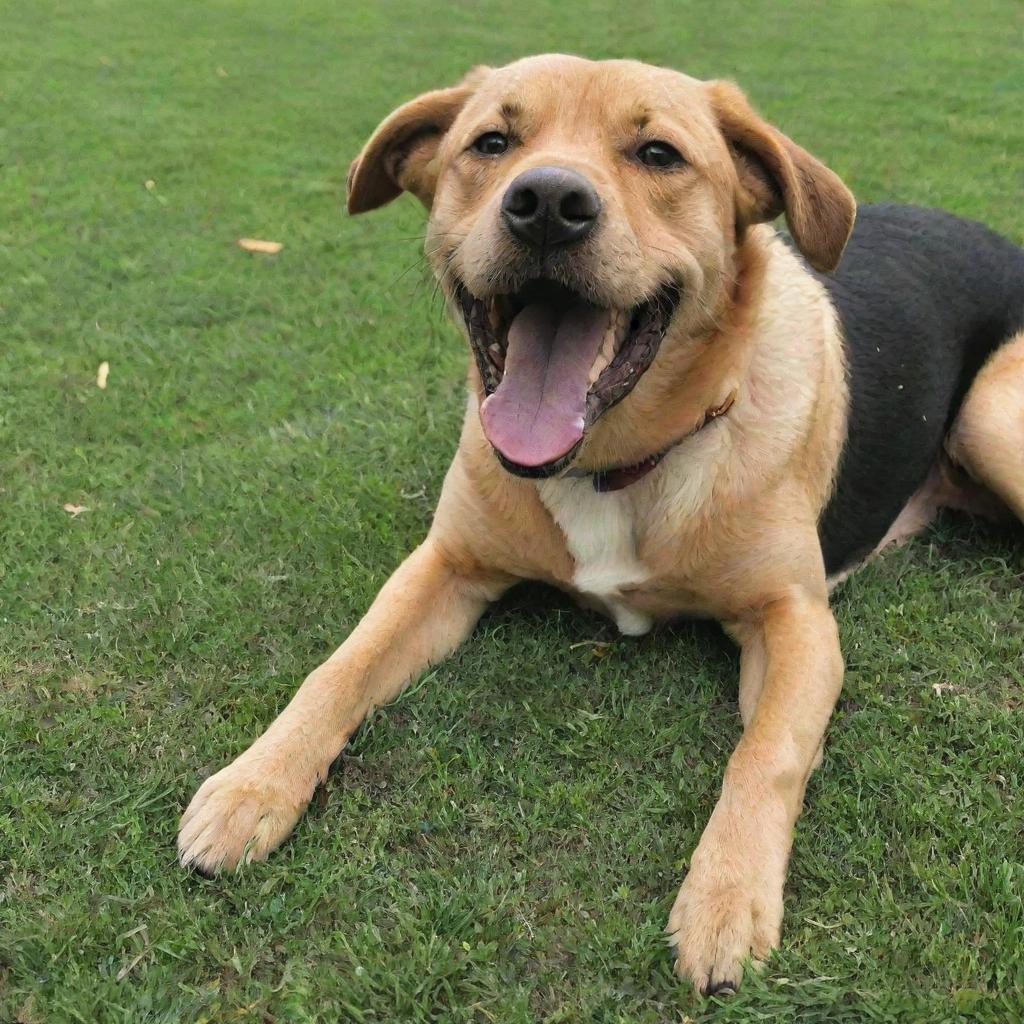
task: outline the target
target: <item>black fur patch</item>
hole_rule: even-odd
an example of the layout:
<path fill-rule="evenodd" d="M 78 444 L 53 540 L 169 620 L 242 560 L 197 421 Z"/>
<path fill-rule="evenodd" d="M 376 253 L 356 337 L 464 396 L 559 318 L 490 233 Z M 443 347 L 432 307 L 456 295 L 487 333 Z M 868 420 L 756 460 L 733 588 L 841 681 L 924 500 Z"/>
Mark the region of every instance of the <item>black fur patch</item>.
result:
<path fill-rule="evenodd" d="M 924 483 L 972 380 L 991 352 L 1024 326 L 1024 250 L 983 226 L 940 211 L 893 205 L 859 206 L 856 226 L 838 271 L 830 276 L 807 269 L 824 284 L 838 312 L 849 364 L 850 406 L 847 436 L 833 494 L 818 527 L 829 576 L 858 563 L 879 543 L 910 497 Z"/>

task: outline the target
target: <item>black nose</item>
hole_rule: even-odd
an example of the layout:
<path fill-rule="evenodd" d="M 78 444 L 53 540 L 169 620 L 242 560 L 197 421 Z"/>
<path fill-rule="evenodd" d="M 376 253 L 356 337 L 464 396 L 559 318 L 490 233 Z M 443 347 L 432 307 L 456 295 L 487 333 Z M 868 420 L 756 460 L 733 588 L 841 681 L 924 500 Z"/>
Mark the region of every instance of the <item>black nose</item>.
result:
<path fill-rule="evenodd" d="M 532 247 L 549 248 L 577 243 L 587 236 L 593 228 L 601 208 L 600 198 L 591 183 L 579 173 L 565 168 L 545 166 L 525 171 L 514 179 L 503 196 L 501 209 L 503 218 L 512 234 Z"/>

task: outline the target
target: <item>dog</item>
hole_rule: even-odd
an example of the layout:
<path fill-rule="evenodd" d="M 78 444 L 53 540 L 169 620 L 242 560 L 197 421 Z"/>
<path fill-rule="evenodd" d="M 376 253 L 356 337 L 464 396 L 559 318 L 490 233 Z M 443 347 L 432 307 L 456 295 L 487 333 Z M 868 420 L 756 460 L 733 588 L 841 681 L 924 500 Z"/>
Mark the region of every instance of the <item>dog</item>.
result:
<path fill-rule="evenodd" d="M 471 71 L 459 84 L 413 98 L 382 121 L 350 168 L 347 209 L 362 214 L 409 191 L 430 211 L 424 249 L 471 353 L 465 423 L 427 538 L 397 570 L 344 644 L 308 676 L 287 708 L 246 752 L 202 784 L 180 821 L 179 860 L 207 873 L 264 857 L 285 838 L 362 718 L 466 639 L 486 607 L 519 580 L 545 580 L 608 614 L 624 634 L 638 635 L 670 617 L 716 618 L 740 646 L 739 708 L 744 731 L 728 762 L 719 799 L 696 848 L 668 920 L 677 971 L 706 995 L 736 990 L 746 962 L 760 963 L 779 942 L 791 836 L 843 679 L 843 657 L 829 601 L 832 587 L 879 549 L 924 527 L 945 506 L 1024 516 L 1024 250 L 979 225 L 942 212 L 893 205 L 859 207 L 838 175 L 757 114 L 737 86 L 638 63 L 549 55 Z M 788 237 L 770 225 L 784 214 Z"/>

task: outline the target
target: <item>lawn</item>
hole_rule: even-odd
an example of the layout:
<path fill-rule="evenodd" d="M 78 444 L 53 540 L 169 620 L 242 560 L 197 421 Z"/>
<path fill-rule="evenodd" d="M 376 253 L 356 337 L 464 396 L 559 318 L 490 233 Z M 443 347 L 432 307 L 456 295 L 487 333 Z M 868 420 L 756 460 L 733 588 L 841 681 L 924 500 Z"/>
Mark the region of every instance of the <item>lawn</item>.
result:
<path fill-rule="evenodd" d="M 410 198 L 355 222 L 342 215 L 347 164 L 378 120 L 403 98 L 456 79 L 468 66 L 550 49 L 642 59 L 741 80 L 761 109 L 841 173 L 860 197 L 947 206 L 1024 241 L 1024 9 L 1017 1 L 668 3 L 382 3 L 6 0 L 0 55 L 0 1021 L 20 1024 L 208 1021 L 497 1022 L 1010 1022 L 1024 1019 L 1024 546 L 1021 534 L 948 516 L 933 532 L 865 569 L 836 596 L 848 681 L 795 843 L 782 951 L 729 1002 L 705 1002 L 674 980 L 661 930 L 740 728 L 735 702 L 736 654 L 713 626 L 680 625 L 636 642 L 543 588 L 522 588 L 486 617 L 467 646 L 363 727 L 289 842 L 266 863 L 212 882 L 178 869 L 173 848 L 178 816 L 200 780 L 240 752 L 286 702 L 298 681 L 352 628 L 389 572 L 425 532 L 461 418 L 464 353 L 418 262 L 423 215 Z M 283 241 L 277 257 L 240 251 L 241 235 Z"/>

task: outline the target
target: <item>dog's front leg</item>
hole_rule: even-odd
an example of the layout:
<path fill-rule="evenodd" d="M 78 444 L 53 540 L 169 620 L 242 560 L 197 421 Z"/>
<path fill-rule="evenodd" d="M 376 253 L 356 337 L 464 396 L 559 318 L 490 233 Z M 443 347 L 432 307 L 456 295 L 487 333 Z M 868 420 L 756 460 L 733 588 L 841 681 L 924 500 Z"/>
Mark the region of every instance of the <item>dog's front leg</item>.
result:
<path fill-rule="evenodd" d="M 182 817 L 178 845 L 181 862 L 206 872 L 265 857 L 287 836 L 343 746 L 370 709 L 391 700 L 428 665 L 447 655 L 466 638 L 489 601 L 498 597 L 508 583 L 500 578 L 458 565 L 429 537 L 401 566 L 383 587 L 367 614 L 339 649 L 309 675 L 277 720 L 240 757 L 202 784 Z"/>
<path fill-rule="evenodd" d="M 843 667 L 836 626 L 825 596 L 795 590 L 765 606 L 752 620 L 735 626 L 734 632 L 742 642 L 740 701 L 746 729 L 726 768 L 721 796 L 691 860 L 690 868 L 670 915 L 668 929 L 677 950 L 677 969 L 706 994 L 736 989 L 745 957 L 763 958 L 778 943 L 783 909 L 783 886 L 794 824 L 801 810 L 806 780 L 817 760 L 825 729 L 841 688 Z"/>

